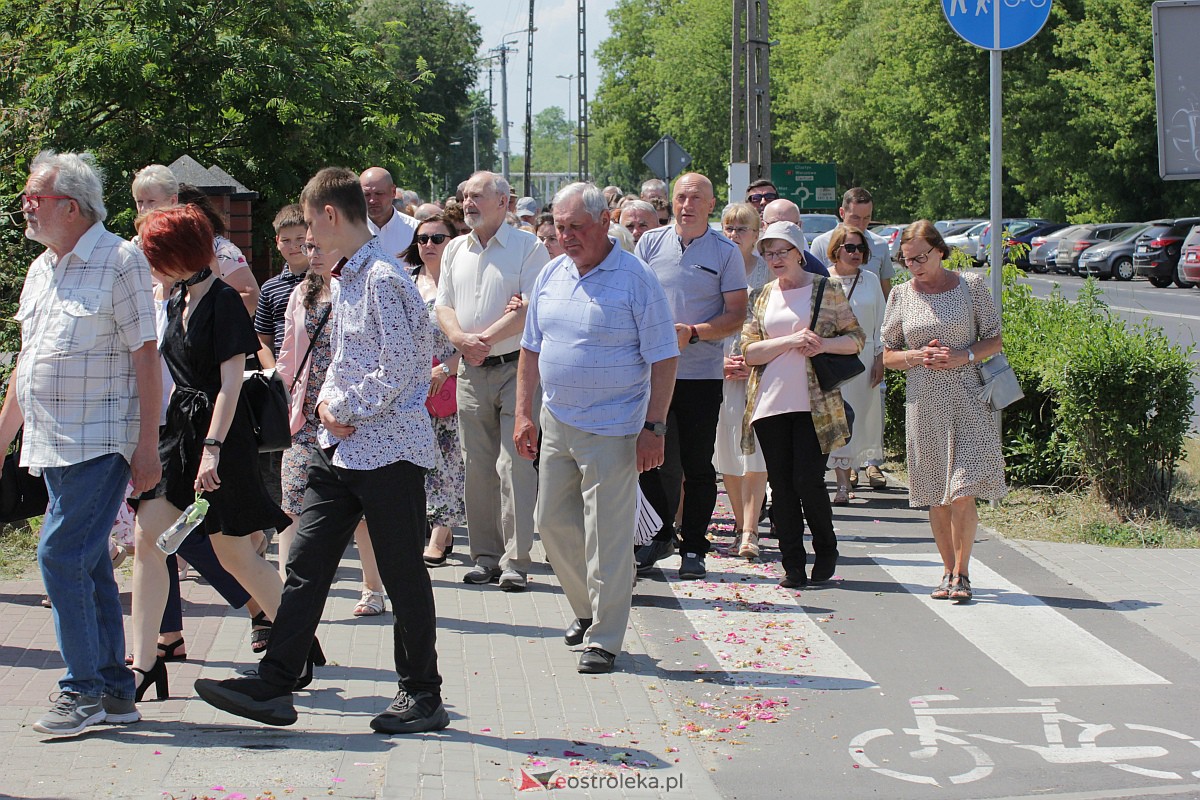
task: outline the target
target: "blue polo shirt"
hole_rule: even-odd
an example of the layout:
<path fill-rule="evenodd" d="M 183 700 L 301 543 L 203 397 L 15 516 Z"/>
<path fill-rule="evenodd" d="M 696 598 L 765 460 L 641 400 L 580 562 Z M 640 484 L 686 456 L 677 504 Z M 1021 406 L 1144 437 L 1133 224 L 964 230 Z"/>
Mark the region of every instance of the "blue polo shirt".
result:
<path fill-rule="evenodd" d="M 612 247 L 606 259 L 581 277 L 569 256 L 563 255 L 551 261 L 539 274 L 530 297 L 521 347 L 538 353 L 544 407 L 563 423 L 597 435 L 624 436 L 639 433 L 645 423 L 650 387 L 650 364 L 679 355 L 673 320 L 662 287 L 647 266 L 610 239 Z"/>
<path fill-rule="evenodd" d="M 692 325 L 707 322 L 725 311 L 723 293 L 747 289 L 744 259 L 733 242 L 710 228 L 701 236 L 691 241 L 685 249 L 675 227 L 671 225 L 647 231 L 640 237 L 635 253 L 645 262 L 661 283 L 675 322 Z M 687 346 L 681 354 L 677 374 L 677 379 L 723 379 L 723 342 L 705 340 Z"/>

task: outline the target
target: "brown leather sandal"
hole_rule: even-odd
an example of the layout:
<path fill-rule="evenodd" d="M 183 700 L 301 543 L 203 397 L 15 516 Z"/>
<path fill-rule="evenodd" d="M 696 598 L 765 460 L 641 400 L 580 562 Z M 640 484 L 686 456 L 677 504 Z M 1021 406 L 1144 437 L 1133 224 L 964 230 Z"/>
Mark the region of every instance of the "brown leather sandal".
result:
<path fill-rule="evenodd" d="M 941 581 L 931 594 L 931 598 L 937 600 L 945 600 L 950 598 L 951 589 L 955 579 L 951 573 L 947 572 L 943 576 Z"/>

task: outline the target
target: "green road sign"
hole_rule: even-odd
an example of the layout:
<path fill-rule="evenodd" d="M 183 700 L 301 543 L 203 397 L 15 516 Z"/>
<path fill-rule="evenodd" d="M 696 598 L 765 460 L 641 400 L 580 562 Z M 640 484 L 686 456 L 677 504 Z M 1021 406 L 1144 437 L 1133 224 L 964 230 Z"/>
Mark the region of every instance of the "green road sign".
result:
<path fill-rule="evenodd" d="M 781 197 L 795 202 L 801 210 L 828 209 L 838 207 L 836 172 L 836 163 L 773 163 L 771 173 L 772 180 Z"/>

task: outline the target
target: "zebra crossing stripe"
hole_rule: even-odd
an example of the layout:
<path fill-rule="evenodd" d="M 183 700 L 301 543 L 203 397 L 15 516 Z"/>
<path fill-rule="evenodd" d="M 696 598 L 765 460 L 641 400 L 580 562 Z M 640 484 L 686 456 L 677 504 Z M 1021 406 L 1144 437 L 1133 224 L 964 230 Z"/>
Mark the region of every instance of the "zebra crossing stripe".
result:
<path fill-rule="evenodd" d="M 1119 652 L 1054 609 L 977 560 L 971 561 L 971 576 L 974 599 L 967 608 L 948 601 L 930 599 L 929 594 L 942 578 L 942 563 L 919 555 L 872 554 L 873 561 L 972 644 L 1016 678 L 1030 687 L 1143 685 L 1171 683 Z"/>

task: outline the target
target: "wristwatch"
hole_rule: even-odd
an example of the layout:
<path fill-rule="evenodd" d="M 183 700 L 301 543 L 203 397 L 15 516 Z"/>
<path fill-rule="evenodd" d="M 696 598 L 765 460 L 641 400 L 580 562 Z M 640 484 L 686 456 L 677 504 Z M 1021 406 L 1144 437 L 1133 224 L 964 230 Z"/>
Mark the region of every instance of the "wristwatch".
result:
<path fill-rule="evenodd" d="M 447 364 L 443 363 L 440 366 L 443 373 L 445 375 L 448 377 L 451 373 L 451 371 Z"/>
<path fill-rule="evenodd" d="M 667 425 L 663 422 L 651 422 L 647 421 L 644 425 L 644 429 L 649 431 L 658 436 L 665 436 L 667 429 Z"/>
<path fill-rule="evenodd" d="M 210 446 L 219 449 L 222 447 L 223 443 L 222 441 L 214 438 L 207 438 L 202 441 L 203 446 Z"/>
<path fill-rule="evenodd" d="M 688 325 L 689 329 L 691 333 L 689 340 L 688 339 L 689 344 L 694 344 L 700 341 L 700 337 L 695 326 L 693 325 Z"/>
<path fill-rule="evenodd" d="M 968 358 L 968 362 L 971 363 L 975 362 L 976 358 L 974 353 L 969 346 L 966 350 Z"/>

